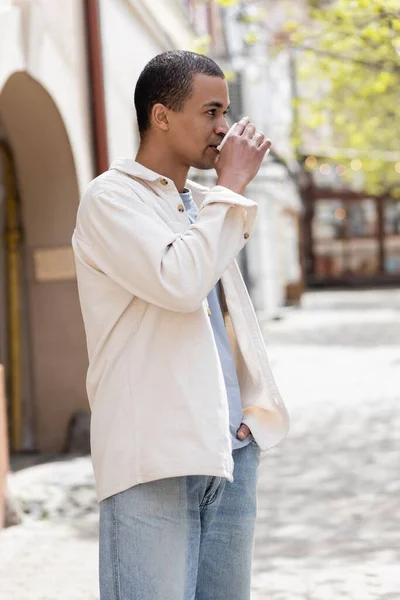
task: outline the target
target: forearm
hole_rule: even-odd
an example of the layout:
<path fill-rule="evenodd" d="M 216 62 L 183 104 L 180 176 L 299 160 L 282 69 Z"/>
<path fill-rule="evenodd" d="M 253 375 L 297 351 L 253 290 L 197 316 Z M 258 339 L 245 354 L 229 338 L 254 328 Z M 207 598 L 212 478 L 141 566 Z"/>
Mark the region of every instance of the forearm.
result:
<path fill-rule="evenodd" d="M 197 222 L 184 233 L 174 233 L 167 224 L 154 215 L 151 209 L 142 203 L 133 206 L 131 197 L 126 205 L 112 201 L 104 194 L 96 197 L 90 209 L 89 238 L 92 244 L 90 249 L 95 268 L 103 272 L 129 292 L 165 309 L 181 312 L 191 312 L 199 308 L 209 292 L 245 244 L 253 226 L 257 211 L 257 204 L 219 187 L 212 190 L 201 206 Z"/>

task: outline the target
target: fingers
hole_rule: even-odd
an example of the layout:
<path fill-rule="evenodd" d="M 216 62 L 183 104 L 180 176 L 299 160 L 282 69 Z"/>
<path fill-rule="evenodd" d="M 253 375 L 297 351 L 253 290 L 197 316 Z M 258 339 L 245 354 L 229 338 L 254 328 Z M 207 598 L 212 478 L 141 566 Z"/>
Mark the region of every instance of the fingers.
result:
<path fill-rule="evenodd" d="M 242 135 L 245 129 L 249 122 L 249 117 L 245 117 L 241 119 L 237 124 L 235 132 L 238 135 Z"/>
<path fill-rule="evenodd" d="M 266 138 L 259 147 L 261 151 L 265 153 L 266 155 L 269 154 L 271 147 L 272 143 L 270 139 Z"/>
<path fill-rule="evenodd" d="M 251 432 L 248 426 L 242 423 L 240 427 L 237 432 L 237 435 L 238 439 L 242 440 L 246 439 Z"/>
<path fill-rule="evenodd" d="M 230 136 L 230 135 L 236 131 L 237 123 L 235 123 L 225 135 L 221 143 L 220 144 L 217 148 L 218 151 L 220 152 L 222 149 L 227 140 Z"/>
<path fill-rule="evenodd" d="M 252 140 L 256 132 L 256 128 L 254 124 L 249 122 L 245 129 L 243 134 L 247 139 Z"/>
<path fill-rule="evenodd" d="M 246 137 L 248 140 L 253 142 L 258 149 L 268 155 L 271 145 L 271 140 L 265 137 L 264 132 L 257 130 L 254 124 L 250 122 L 249 117 L 243 117 L 237 124 L 233 132 L 235 135 Z"/>
<path fill-rule="evenodd" d="M 253 139 L 254 142 L 256 146 L 260 147 L 264 141 L 265 139 L 265 134 L 261 131 L 257 131 L 254 136 Z"/>
<path fill-rule="evenodd" d="M 235 132 L 238 136 L 242 135 L 248 139 L 253 141 L 257 147 L 261 148 L 263 143 L 266 141 L 270 144 L 263 148 L 266 151 L 271 144 L 270 140 L 265 140 L 265 134 L 261 131 L 257 131 L 256 126 L 252 123 L 250 121 L 248 117 L 245 117 L 239 121 L 236 127 Z"/>

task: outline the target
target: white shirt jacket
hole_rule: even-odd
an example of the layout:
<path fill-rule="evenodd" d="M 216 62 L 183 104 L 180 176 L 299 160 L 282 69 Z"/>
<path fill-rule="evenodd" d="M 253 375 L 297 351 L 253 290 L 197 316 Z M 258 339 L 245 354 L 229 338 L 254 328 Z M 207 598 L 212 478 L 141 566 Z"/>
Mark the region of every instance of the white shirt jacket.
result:
<path fill-rule="evenodd" d="M 174 183 L 130 159 L 118 159 L 109 170 L 91 182 L 81 201 L 72 242 L 75 256 L 79 294 L 86 333 L 89 358 L 87 390 L 92 412 L 91 429 L 91 448 L 99 501 L 137 484 L 168 477 L 192 475 L 219 476 L 232 481 L 233 466 L 227 398 L 222 371 L 207 310 L 206 296 L 221 278 L 227 311 L 226 322 L 238 374 L 244 418 L 260 448 L 265 451 L 279 442 L 288 430 L 289 418 L 271 372 L 263 339 L 252 304 L 235 260 L 252 231 L 257 213 L 257 204 L 221 186 L 208 189 L 187 181 L 199 210 L 198 220 L 191 226 Z"/>

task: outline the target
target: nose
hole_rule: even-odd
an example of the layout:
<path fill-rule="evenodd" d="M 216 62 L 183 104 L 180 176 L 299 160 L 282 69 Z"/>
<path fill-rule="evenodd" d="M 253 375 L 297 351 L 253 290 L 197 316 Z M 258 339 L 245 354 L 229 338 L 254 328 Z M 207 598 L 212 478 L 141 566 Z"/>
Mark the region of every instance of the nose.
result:
<path fill-rule="evenodd" d="M 215 133 L 220 136 L 224 137 L 227 133 L 229 131 L 230 127 L 225 117 L 223 115 L 218 121 L 216 124 Z"/>

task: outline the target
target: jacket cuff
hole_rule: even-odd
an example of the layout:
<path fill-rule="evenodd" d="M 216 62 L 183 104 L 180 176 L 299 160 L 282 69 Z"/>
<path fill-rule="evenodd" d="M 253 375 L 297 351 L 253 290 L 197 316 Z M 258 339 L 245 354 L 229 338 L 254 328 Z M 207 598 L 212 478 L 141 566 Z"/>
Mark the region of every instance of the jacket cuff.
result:
<path fill-rule="evenodd" d="M 279 411 L 265 409 L 254 406 L 249 406 L 244 409 L 244 414 L 242 419 L 242 423 L 248 426 L 255 440 L 262 451 L 266 451 L 279 443 L 287 434 L 289 427 L 289 419 L 286 412 L 283 414 Z"/>
<path fill-rule="evenodd" d="M 214 186 L 209 192 L 200 206 L 199 211 L 206 207 L 207 205 L 217 203 L 227 204 L 233 207 L 237 206 L 243 209 L 244 227 L 245 239 L 248 239 L 254 226 L 258 211 L 258 204 L 255 202 L 223 186 Z"/>

